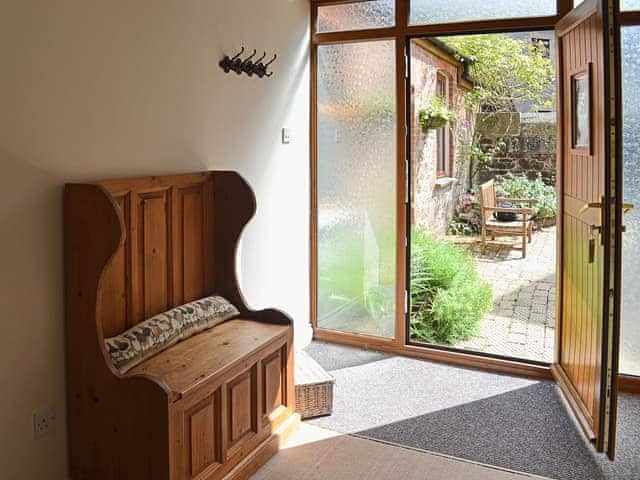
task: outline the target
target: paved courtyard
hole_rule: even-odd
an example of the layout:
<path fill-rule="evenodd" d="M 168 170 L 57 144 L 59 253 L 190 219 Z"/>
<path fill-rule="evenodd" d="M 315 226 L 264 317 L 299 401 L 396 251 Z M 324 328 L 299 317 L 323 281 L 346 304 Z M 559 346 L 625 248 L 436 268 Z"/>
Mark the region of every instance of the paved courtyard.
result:
<path fill-rule="evenodd" d="M 528 246 L 527 258 L 523 259 L 520 247 L 520 238 L 499 237 L 494 241 L 489 240 L 483 253 L 478 237 L 447 237 L 453 242 L 470 250 L 477 259 L 479 276 L 492 285 L 494 298 L 494 307 L 485 317 L 478 336 L 455 346 L 459 348 L 513 357 L 552 363 L 554 346 L 555 270 L 556 231 L 554 226 L 533 233 L 533 243 Z"/>

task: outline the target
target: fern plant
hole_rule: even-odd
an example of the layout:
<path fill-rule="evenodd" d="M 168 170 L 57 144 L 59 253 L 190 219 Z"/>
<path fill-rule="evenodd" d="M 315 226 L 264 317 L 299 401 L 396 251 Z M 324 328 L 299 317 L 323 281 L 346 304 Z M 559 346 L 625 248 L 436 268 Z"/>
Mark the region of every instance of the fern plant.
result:
<path fill-rule="evenodd" d="M 416 231 L 412 234 L 411 253 L 411 305 L 410 332 L 412 338 L 429 343 L 452 344 L 471 338 L 478 330 L 481 320 L 492 305 L 492 291 L 490 285 L 480 279 L 476 271 L 474 259 L 471 255 L 452 244 L 437 240 L 420 231 Z"/>

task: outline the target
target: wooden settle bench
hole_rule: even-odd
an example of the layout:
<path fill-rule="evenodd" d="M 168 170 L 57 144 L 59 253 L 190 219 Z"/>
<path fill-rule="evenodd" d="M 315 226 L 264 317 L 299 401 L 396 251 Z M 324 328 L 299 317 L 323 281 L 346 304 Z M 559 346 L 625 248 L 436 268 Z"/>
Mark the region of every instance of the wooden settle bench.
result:
<path fill-rule="evenodd" d="M 130 479 L 141 480 L 207 480 L 247 478 L 276 452 L 280 441 L 297 427 L 300 417 L 295 413 L 292 319 L 274 309 L 249 310 L 238 286 L 235 268 L 237 244 L 243 229 L 255 212 L 255 196 L 244 180 L 234 172 L 214 171 L 199 173 L 67 185 L 65 192 L 65 232 L 68 424 L 70 468 L 72 480 Z M 114 363 L 119 338 L 127 338 L 138 347 L 136 336 L 145 331 L 165 340 L 170 334 L 146 323 L 160 313 L 174 338 L 171 344 L 125 370 Z M 180 322 L 199 309 L 182 305 L 216 294 L 228 300 L 231 319 L 187 336 Z M 162 316 L 172 309 L 176 316 Z"/>

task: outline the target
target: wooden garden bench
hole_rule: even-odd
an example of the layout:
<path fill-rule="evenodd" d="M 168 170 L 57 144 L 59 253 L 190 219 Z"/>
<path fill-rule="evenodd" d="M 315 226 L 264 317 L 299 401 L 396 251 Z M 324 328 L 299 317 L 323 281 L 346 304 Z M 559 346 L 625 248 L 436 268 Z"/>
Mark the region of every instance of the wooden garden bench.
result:
<path fill-rule="evenodd" d="M 532 239 L 533 222 L 532 218 L 534 211 L 532 207 L 538 201 L 534 199 L 511 198 L 503 197 L 497 197 L 496 193 L 494 180 L 491 180 L 481 185 L 480 197 L 482 220 L 482 244 L 483 250 L 486 245 L 486 241 L 487 235 L 491 235 L 493 241 L 496 235 L 522 236 L 522 253 L 524 259 L 526 256 L 527 242 L 531 243 Z M 514 221 L 506 221 L 498 220 L 494 214 L 502 212 L 515 214 L 521 216 Z M 527 207 L 504 207 L 499 205 L 507 202 L 513 204 L 527 205 Z"/>

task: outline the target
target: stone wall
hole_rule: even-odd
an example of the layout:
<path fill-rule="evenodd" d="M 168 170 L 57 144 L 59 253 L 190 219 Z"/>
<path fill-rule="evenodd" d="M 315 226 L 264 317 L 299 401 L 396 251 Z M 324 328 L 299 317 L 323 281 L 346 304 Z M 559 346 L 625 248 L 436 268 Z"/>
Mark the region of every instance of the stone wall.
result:
<path fill-rule="evenodd" d="M 476 181 L 478 185 L 509 172 L 516 174 L 524 174 L 529 178 L 534 180 L 539 172 L 546 184 L 555 185 L 556 177 L 556 117 L 554 112 L 543 113 L 482 113 L 477 116 L 476 123 L 476 132 L 480 137 L 479 144 L 484 152 L 493 152 L 493 160 L 477 170 Z"/>
<path fill-rule="evenodd" d="M 412 226 L 439 236 L 447 233 L 449 224 L 454 214 L 460 195 L 468 190 L 468 149 L 464 144 L 469 142 L 470 128 L 466 116 L 464 97 L 465 90 L 459 83 L 459 71 L 461 67 L 455 59 L 445 59 L 421 47 L 417 43 L 412 43 L 411 52 L 411 90 L 412 94 L 411 111 L 411 163 L 412 195 L 411 202 Z M 451 128 L 450 143 L 450 162 L 445 176 L 438 177 L 436 131 L 423 131 L 419 125 L 418 112 L 421 103 L 436 96 L 436 80 L 438 73 L 446 75 L 449 80 L 449 107 L 456 112 L 456 120 L 447 128 Z"/>

